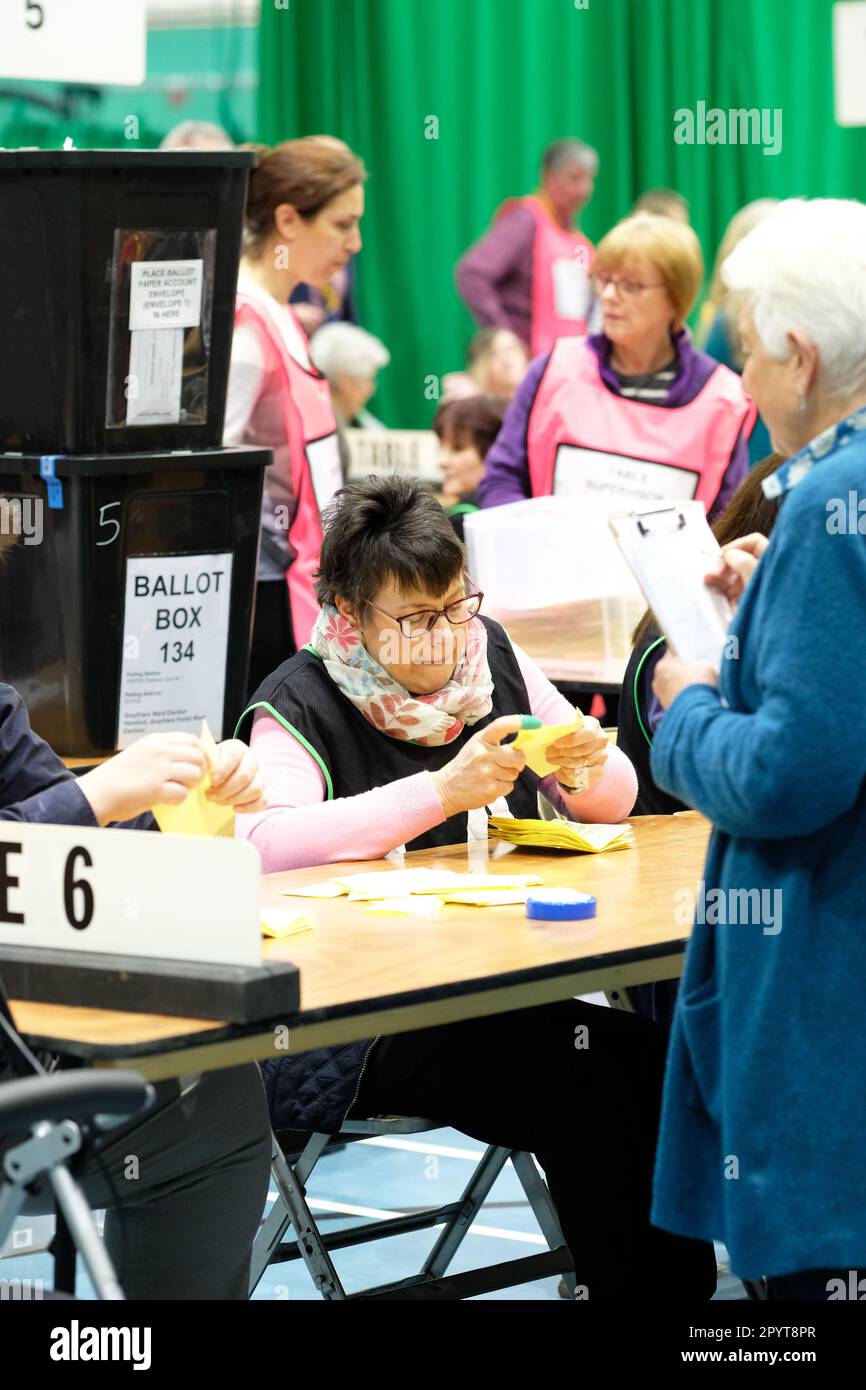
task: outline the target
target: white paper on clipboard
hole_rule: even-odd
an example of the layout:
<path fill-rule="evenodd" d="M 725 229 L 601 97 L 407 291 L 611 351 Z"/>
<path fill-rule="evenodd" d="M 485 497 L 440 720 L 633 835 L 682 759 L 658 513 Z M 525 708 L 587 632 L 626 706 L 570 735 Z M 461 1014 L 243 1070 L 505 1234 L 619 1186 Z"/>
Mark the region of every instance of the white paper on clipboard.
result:
<path fill-rule="evenodd" d="M 620 514 L 610 518 L 610 527 L 672 649 L 686 662 L 708 662 L 718 673 L 733 611 L 727 599 L 706 586 L 704 580 L 721 550 L 708 524 L 702 502 L 686 501 L 667 508 L 639 513 Z"/>

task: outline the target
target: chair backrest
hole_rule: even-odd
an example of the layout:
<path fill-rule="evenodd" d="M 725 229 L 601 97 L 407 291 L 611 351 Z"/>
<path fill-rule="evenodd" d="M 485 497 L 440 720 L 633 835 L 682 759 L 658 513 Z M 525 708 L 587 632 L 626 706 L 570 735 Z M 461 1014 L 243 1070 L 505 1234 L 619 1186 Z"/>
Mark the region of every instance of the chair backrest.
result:
<path fill-rule="evenodd" d="M 0 1081 L 7 1079 L 11 1076 L 31 1076 L 45 1074 L 45 1069 L 27 1046 L 16 1029 L 12 1016 L 2 976 L 0 976 Z"/>

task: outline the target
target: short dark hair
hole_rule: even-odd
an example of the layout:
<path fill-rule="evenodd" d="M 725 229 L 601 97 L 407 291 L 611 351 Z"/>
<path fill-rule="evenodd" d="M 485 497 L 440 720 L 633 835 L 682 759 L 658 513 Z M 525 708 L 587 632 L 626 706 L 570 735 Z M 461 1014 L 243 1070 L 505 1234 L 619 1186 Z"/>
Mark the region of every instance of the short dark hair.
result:
<path fill-rule="evenodd" d="M 362 618 L 371 599 L 384 582 L 392 577 L 401 589 L 423 588 L 435 595 L 444 594 L 465 568 L 465 551 L 439 501 L 411 478 L 397 475 L 390 477 L 371 477 L 344 485 L 323 512 L 324 537 L 316 579 L 316 595 L 321 605 L 332 604 L 340 594 Z"/>
<path fill-rule="evenodd" d="M 478 395 L 444 402 L 439 406 L 433 420 L 433 428 L 441 441 L 447 434 L 461 447 L 467 442 L 476 448 L 481 459 L 485 458 L 500 432 L 509 402 L 501 398 L 482 395 Z"/>

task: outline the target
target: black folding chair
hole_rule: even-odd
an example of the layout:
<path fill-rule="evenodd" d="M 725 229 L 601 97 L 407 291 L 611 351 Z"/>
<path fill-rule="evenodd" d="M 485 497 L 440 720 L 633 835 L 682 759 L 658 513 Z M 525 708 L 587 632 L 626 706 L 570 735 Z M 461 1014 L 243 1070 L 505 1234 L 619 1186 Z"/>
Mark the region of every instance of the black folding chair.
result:
<path fill-rule="evenodd" d="M 0 1140 L 15 1135 L 12 1144 L 0 1153 L 0 1249 L 35 1187 L 48 1183 L 53 1194 L 58 1233 L 55 1239 L 55 1287 L 72 1282 L 68 1292 L 74 1292 L 75 1256 L 80 1253 L 100 1300 L 116 1300 L 125 1298 L 97 1229 L 87 1199 L 70 1171 L 69 1161 L 83 1159 L 93 1134 L 111 1128 L 150 1107 L 155 1097 L 154 1089 L 136 1072 L 120 1071 L 104 1074 L 87 1071 L 48 1073 L 17 1033 L 0 979 Z"/>

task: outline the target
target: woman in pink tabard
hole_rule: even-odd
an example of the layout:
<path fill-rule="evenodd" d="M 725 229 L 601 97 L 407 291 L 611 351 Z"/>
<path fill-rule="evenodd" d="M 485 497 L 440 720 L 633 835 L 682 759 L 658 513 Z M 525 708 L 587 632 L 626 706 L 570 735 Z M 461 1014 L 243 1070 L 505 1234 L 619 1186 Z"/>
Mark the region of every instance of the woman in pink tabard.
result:
<path fill-rule="evenodd" d="M 700 247 L 693 229 L 669 217 L 640 212 L 619 223 L 598 245 L 592 272 L 603 319 L 603 332 L 586 337 L 559 338 L 552 350 L 532 362 L 506 416 L 499 438 L 488 454 L 478 497 L 483 508 L 532 497 L 559 495 L 609 502 L 612 510 L 694 498 L 703 502 L 711 518 L 722 510 L 748 469 L 748 440 L 757 414 L 737 375 L 693 347 L 685 322 L 704 276 Z"/>
<path fill-rule="evenodd" d="M 275 460 L 266 473 L 262 515 L 262 531 L 249 688 L 307 641 L 319 610 L 312 585 L 322 539 L 320 514 L 342 482 L 337 430 L 327 381 L 310 360 L 307 337 L 288 301 L 297 284 L 326 285 L 360 248 L 366 172 L 359 158 L 339 142 L 310 137 L 286 142 L 263 154 L 251 176 L 246 213 L 246 245 L 240 266 L 224 442 L 272 448 Z"/>

